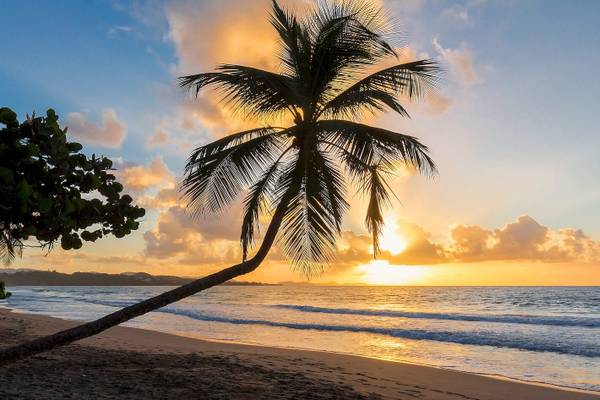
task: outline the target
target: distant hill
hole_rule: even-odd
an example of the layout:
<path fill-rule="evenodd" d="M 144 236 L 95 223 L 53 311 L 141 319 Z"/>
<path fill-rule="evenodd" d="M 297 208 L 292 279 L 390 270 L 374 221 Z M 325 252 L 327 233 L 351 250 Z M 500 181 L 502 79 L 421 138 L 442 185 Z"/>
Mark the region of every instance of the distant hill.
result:
<path fill-rule="evenodd" d="M 76 272 L 72 274 L 61 273 L 54 271 L 28 270 L 20 270 L 0 269 L 0 281 L 4 281 L 7 287 L 14 286 L 123 286 L 179 286 L 190 282 L 194 280 L 193 278 L 186 278 L 174 276 L 160 275 L 153 275 L 146 273 L 140 272 L 116 274 L 111 274 L 91 272 Z M 232 281 L 224 284 L 232 286 L 260 286 L 269 284 L 250 282 L 240 282 Z"/>

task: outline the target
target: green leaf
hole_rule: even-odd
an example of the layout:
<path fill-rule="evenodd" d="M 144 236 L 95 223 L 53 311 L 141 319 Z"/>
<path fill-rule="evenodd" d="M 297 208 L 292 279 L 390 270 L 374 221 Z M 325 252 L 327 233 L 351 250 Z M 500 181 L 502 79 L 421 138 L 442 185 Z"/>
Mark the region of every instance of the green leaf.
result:
<path fill-rule="evenodd" d="M 77 152 L 81 151 L 83 147 L 80 143 L 72 142 L 68 144 L 68 147 L 71 152 Z"/>
<path fill-rule="evenodd" d="M 39 210 L 41 213 L 45 213 L 49 212 L 52 206 L 52 201 L 50 198 L 46 197 L 40 197 L 38 201 L 38 206 Z"/>
<path fill-rule="evenodd" d="M 46 113 L 47 118 L 52 121 L 56 121 L 58 120 L 58 116 L 56 114 L 54 109 L 50 108 L 49 108 Z"/>
<path fill-rule="evenodd" d="M 21 202 L 26 202 L 32 194 L 33 193 L 33 189 L 32 188 L 26 180 L 22 180 L 17 186 L 17 196 Z"/>
<path fill-rule="evenodd" d="M 37 156 L 40 154 L 40 150 L 38 146 L 37 145 L 33 143 L 29 143 L 27 146 L 29 156 Z"/>
<path fill-rule="evenodd" d="M 2 107 L 1 109 L 0 107 L 0 122 L 8 126 L 6 127 L 11 127 L 17 125 L 18 125 L 17 116 L 15 112 L 10 109 L 6 107 Z"/>
<path fill-rule="evenodd" d="M 0 167 L 0 178 L 5 184 L 9 185 L 14 183 L 14 177 L 12 171 L 9 169 L 4 167 Z"/>
<path fill-rule="evenodd" d="M 68 198 L 66 198 L 64 204 L 65 204 L 64 211 L 67 215 L 76 211 L 76 207 L 74 203 Z"/>

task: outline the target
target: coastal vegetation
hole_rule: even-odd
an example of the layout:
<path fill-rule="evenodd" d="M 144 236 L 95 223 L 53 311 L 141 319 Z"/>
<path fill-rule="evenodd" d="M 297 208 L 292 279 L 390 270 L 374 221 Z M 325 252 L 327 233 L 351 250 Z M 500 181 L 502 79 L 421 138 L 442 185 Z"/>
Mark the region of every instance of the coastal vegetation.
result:
<path fill-rule="evenodd" d="M 85 241 L 95 241 L 110 234 L 120 239 L 139 227 L 139 221 L 145 214 L 144 209 L 132 204 L 133 198 L 123 193 L 123 187 L 111 172 L 113 162 L 105 157 L 88 156 L 83 153 L 81 144 L 67 141 L 67 128 L 61 130 L 55 110 L 49 109 L 44 117 L 28 116 L 25 121 L 19 122 L 16 113 L 5 106 L 0 111 L 0 124 L 5 125 L 0 130 L 0 260 L 9 265 L 27 247 L 38 247 L 49 251 L 59 242 L 64 250 L 80 249 Z"/>

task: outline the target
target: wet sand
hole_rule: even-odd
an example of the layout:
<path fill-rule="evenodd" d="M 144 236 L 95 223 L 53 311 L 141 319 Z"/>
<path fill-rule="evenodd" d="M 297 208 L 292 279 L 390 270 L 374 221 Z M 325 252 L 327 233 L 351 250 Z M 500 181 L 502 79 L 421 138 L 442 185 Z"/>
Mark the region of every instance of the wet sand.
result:
<path fill-rule="evenodd" d="M 349 399 L 514 400 L 567 400 L 600 399 L 600 394 L 588 393 L 483 376 L 425 366 L 323 352 L 284 349 L 205 341 L 134 328 L 116 327 L 95 337 L 0 368 L 0 398 L 15 399 L 232 399 Z M 5 346 L 72 326 L 74 322 L 49 317 L 14 313 L 0 308 L 0 345 Z"/>

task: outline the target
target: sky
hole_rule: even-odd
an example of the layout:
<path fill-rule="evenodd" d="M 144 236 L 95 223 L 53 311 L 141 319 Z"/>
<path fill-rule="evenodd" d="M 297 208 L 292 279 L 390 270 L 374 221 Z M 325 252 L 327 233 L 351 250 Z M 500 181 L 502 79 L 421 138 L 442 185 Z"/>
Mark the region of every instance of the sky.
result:
<path fill-rule="evenodd" d="M 373 262 L 364 225 L 365 200 L 350 193 L 351 208 L 345 220 L 336 259 L 322 275 L 312 278 L 315 283 L 439 285 L 600 285 L 600 169 L 598 124 L 600 47 L 599 1 L 485 0 L 437 1 L 432 0 L 371 0 L 383 3 L 398 24 L 402 40 L 397 43 L 403 61 L 433 57 L 444 66 L 445 74 L 435 93 L 408 106 L 412 119 L 386 114 L 373 117 L 367 122 L 416 137 L 429 146 L 440 172 L 433 180 L 400 170 L 392 182 L 398 200 L 387 211 L 382 255 Z M 73 140 L 83 143 L 86 152 L 105 155 L 114 160 L 121 183 L 148 212 L 139 230 L 124 239 L 107 238 L 74 252 L 55 249 L 49 254 L 28 249 L 14 267 L 103 272 L 143 271 L 155 274 L 200 276 L 240 261 L 240 204 L 211 219 L 193 220 L 176 191 L 187 156 L 193 148 L 248 126 L 218 104 L 209 91 L 195 100 L 176 86 L 178 75 L 209 71 L 218 63 L 237 63 L 277 70 L 277 41 L 268 21 L 269 1 L 199 0 L 3 1 L 0 33 L 5 39 L 0 64 L 0 106 L 12 107 L 20 116 L 54 107 Z M 262 267 L 243 279 L 257 281 L 305 281 L 275 249 Z M 297 10 L 307 6 L 310 0 L 287 0 L 282 3 Z"/>

